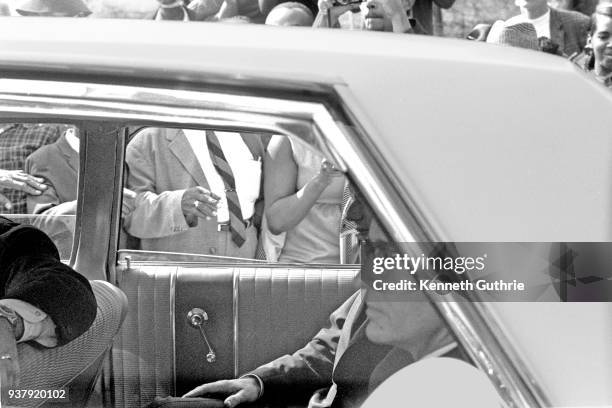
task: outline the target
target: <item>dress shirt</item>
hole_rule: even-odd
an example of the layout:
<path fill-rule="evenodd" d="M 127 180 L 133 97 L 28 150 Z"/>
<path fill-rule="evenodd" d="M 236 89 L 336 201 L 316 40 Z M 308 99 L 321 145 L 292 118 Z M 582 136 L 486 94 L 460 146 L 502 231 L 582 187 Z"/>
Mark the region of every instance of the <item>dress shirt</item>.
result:
<path fill-rule="evenodd" d="M 69 128 L 65 133 L 65 137 L 68 144 L 76 153 L 79 153 L 79 149 L 80 141 L 78 137 L 76 136 L 75 132 L 75 128 Z"/>
<path fill-rule="evenodd" d="M 536 31 L 537 38 L 545 37 L 551 39 L 550 24 L 550 9 L 543 15 L 535 19 L 531 19 L 523 14 L 513 17 L 508 20 L 506 25 L 517 24 L 523 22 L 529 23 L 533 25 Z"/>
<path fill-rule="evenodd" d="M 46 347 L 53 347 L 57 345 L 56 326 L 50 317 L 46 313 L 26 302 L 16 299 L 0 299 L 0 305 L 8 307 L 17 313 L 23 319 L 24 329 L 22 337 L 16 341 L 19 343 L 33 340 Z"/>
<path fill-rule="evenodd" d="M 261 175 L 261 159 L 254 160 L 253 155 L 239 133 L 231 132 L 215 132 L 219 140 L 226 159 L 232 170 L 235 181 L 236 190 L 240 203 L 242 215 L 245 221 L 251 218 L 254 213 L 254 205 L 259 196 Z M 222 223 L 229 222 L 229 213 L 225 191 L 225 186 L 222 179 L 217 172 L 214 166 L 207 147 L 206 132 L 199 130 L 184 130 L 185 135 L 201 167 L 212 192 L 220 197 L 217 213 L 217 222 Z"/>

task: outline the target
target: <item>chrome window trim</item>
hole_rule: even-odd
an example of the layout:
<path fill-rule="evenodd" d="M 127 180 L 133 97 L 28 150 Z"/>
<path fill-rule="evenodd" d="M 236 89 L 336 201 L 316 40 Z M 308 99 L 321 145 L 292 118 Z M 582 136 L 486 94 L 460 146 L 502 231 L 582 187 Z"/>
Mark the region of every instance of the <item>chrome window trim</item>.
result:
<path fill-rule="evenodd" d="M 335 86 L 336 90 L 340 96 L 343 109 L 355 127 L 346 130 L 355 134 L 352 141 L 346 136 L 344 141 L 329 140 L 330 149 L 349 158 L 346 162 L 354 181 L 370 199 L 375 211 L 383 217 L 382 222 L 393 239 L 397 242 L 445 242 L 444 235 L 419 210 L 419 205 L 407 191 L 398 189 L 402 184 L 378 151 L 375 142 L 377 133 L 374 126 L 367 121 L 368 115 L 361 110 L 358 103 L 351 95 L 349 90 L 342 86 Z M 487 375 L 508 407 L 544 407 L 552 405 L 509 340 L 482 304 L 478 302 L 467 302 L 457 294 L 451 293 L 445 296 L 445 301 L 440 301 L 439 295 L 427 293 L 433 304 L 476 365 Z M 407 231 L 402 224 L 411 225 L 415 230 Z"/>
<path fill-rule="evenodd" d="M 176 394 L 177 387 L 176 362 L 176 293 L 176 286 L 177 278 L 179 267 L 177 266 L 170 275 L 169 300 L 170 303 L 169 308 L 169 316 L 171 325 L 172 345 L 171 344 L 172 352 L 172 388 L 172 395 Z"/>
<path fill-rule="evenodd" d="M 216 92 L 171 90 L 118 85 L 15 79 L 0 79 L 0 117 L 33 117 L 81 119 L 92 118 L 97 120 L 142 122 L 151 125 L 195 126 L 241 131 L 261 131 L 298 136 L 315 145 L 332 157 L 370 199 L 370 203 L 394 239 L 399 242 L 430 241 L 443 241 L 443 237 L 418 210 L 418 203 L 411 199 L 408 191 L 398 191 L 399 179 L 390 169 L 376 148 L 374 127 L 367 122 L 367 114 L 361 110 L 347 88 L 337 84 L 330 93 L 340 104 L 340 112 L 324 106 L 324 102 L 306 102 L 270 97 L 248 96 Z M 467 302 L 448 303 L 433 302 L 477 365 L 487 373 L 509 406 L 550 406 L 541 389 L 531 381 L 523 381 L 532 377 L 522 363 L 515 364 L 511 358 L 519 355 L 491 319 L 486 319 L 482 310 Z M 57 96 L 53 93 L 64 88 L 72 92 L 71 96 Z M 77 262 L 83 251 L 92 249 L 82 248 L 77 255 Z M 448 295 L 448 301 L 454 301 L 453 295 Z M 81 216 L 88 215 L 85 207 Z M 235 338 L 235 351 L 238 346 Z"/>
<path fill-rule="evenodd" d="M 240 293 L 239 288 L 240 281 L 239 283 L 240 276 L 239 269 L 235 268 L 233 270 L 232 282 L 233 298 L 232 310 L 233 316 L 233 329 L 234 331 L 232 341 L 233 339 L 234 363 L 234 378 L 238 378 L 240 365 L 239 356 L 239 337 L 238 339 L 240 325 L 239 318 L 239 308 L 240 302 L 239 297 Z"/>

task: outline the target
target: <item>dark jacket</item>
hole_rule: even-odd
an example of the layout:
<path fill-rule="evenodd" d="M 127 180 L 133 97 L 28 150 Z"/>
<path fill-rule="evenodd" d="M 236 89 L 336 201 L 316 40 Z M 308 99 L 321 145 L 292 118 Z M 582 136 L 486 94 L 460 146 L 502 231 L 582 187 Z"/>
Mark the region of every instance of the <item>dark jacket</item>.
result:
<path fill-rule="evenodd" d="M 559 45 L 559 48 L 565 55 L 570 56 L 576 52 L 580 52 L 584 49 L 590 28 L 591 19 L 583 14 L 573 11 L 559 10 L 554 8 L 550 8 L 550 30 L 551 40 L 555 43 Z"/>
<path fill-rule="evenodd" d="M 88 329 L 96 317 L 97 307 L 95 298 L 88 280 L 68 266 L 60 262 L 57 248 L 45 233 L 32 226 L 19 224 L 0 216 L 0 298 L 18 299 L 31 304 L 48 314 L 55 323 L 58 345 L 63 345 L 79 336 Z"/>
<path fill-rule="evenodd" d="M 416 361 L 409 352 L 391 346 L 375 344 L 368 340 L 365 332 L 367 321 L 361 296 L 358 291 L 330 315 L 330 326 L 321 330 L 306 346 L 293 354 L 281 357 L 268 364 L 259 367 L 251 372 L 260 377 L 264 385 L 263 401 L 272 402 L 273 407 L 278 402 L 295 402 L 303 404 L 311 394 L 310 407 L 352 408 L 359 407 L 371 392 L 386 379 L 399 370 Z M 466 360 L 465 356 L 456 348 L 444 356 Z"/>

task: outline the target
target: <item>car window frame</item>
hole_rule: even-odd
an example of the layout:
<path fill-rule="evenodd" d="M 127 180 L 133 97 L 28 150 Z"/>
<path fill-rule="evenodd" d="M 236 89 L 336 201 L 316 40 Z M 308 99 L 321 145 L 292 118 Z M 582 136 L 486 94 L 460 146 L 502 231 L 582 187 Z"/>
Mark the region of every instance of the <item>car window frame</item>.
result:
<path fill-rule="evenodd" d="M 267 88 L 266 92 L 258 91 L 256 83 L 245 79 L 224 89 L 205 90 L 205 84 L 194 85 L 176 83 L 170 87 L 147 87 L 136 83 L 122 85 L 64 80 L 52 81 L 4 78 L 0 83 L 0 117 L 12 119 L 21 117 L 70 121 L 88 118 L 82 143 L 81 172 L 73 258 L 75 268 L 89 272 L 88 277 L 109 279 L 115 283 L 117 276 L 105 276 L 116 264 L 116 245 L 118 237 L 125 150 L 127 142 L 127 126 L 188 127 L 221 129 L 230 131 L 263 132 L 297 136 L 318 148 L 338 166 L 362 192 L 392 238 L 399 242 L 438 241 L 441 236 L 428 222 L 409 192 L 401 190 L 400 178 L 388 165 L 376 147 L 379 136 L 345 85 L 338 83 L 316 84 L 296 81 L 291 92 Z M 545 406 L 550 405 L 507 338 L 488 314 L 485 305 L 468 302 L 454 302 L 456 294 L 447 294 L 448 302 L 432 302 L 477 366 L 485 372 L 509 406 Z M 90 231 L 101 230 L 108 239 L 101 251 Z M 94 164 L 104 166 L 103 172 L 88 171 Z M 101 199 L 94 194 L 101 189 L 109 188 Z M 102 160 L 97 153 L 105 151 L 112 154 Z M 113 181 L 101 179 L 108 173 L 114 174 Z M 110 223 L 104 217 L 111 213 Z"/>

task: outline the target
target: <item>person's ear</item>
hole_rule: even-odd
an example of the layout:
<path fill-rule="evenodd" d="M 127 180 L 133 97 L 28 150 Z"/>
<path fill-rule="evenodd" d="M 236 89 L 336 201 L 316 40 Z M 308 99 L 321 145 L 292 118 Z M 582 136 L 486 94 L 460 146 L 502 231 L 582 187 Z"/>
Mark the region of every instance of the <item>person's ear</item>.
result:
<path fill-rule="evenodd" d="M 593 51 L 592 44 L 592 35 L 589 33 L 587 37 L 587 40 L 584 49 L 585 52 L 590 55 Z"/>

